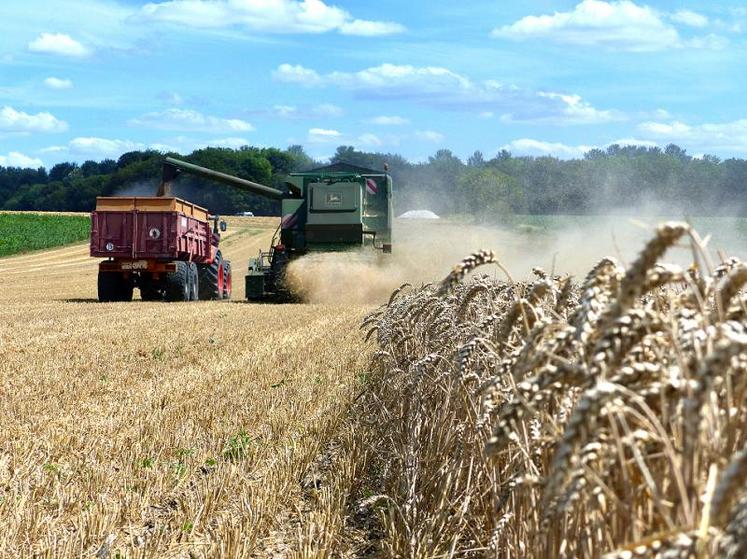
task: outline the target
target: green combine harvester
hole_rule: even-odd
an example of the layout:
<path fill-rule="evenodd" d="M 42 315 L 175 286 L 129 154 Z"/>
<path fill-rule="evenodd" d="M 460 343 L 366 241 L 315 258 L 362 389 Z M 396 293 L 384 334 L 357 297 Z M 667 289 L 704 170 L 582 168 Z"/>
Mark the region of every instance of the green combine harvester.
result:
<path fill-rule="evenodd" d="M 168 195 L 171 183 L 181 173 L 189 173 L 236 187 L 263 196 L 281 201 L 281 223 L 269 248 L 250 261 L 246 278 L 246 295 L 248 300 L 261 300 L 268 297 L 285 298 L 293 297 L 284 279 L 289 262 L 306 254 L 360 249 L 384 253 L 392 253 L 392 180 L 386 169 L 381 172 L 344 163 L 338 163 L 305 172 L 291 173 L 285 180 L 287 192 L 172 158 L 166 158 L 163 165 L 163 176 L 159 196 Z"/>

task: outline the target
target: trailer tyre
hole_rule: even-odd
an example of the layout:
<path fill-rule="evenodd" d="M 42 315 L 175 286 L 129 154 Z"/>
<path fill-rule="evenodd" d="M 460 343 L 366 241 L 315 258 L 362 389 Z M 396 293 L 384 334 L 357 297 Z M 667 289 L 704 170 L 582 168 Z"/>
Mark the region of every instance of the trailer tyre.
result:
<path fill-rule="evenodd" d="M 100 302 L 118 302 L 131 301 L 133 294 L 133 286 L 132 281 L 127 278 L 122 274 L 117 272 L 103 272 L 99 271 L 98 276 L 98 297 Z"/>
<path fill-rule="evenodd" d="M 189 263 L 179 261 L 174 264 L 176 264 L 176 270 L 166 274 L 166 300 L 171 302 L 186 301 L 190 300 L 191 290 L 191 277 Z"/>
<path fill-rule="evenodd" d="M 224 288 L 224 272 L 223 259 L 219 250 L 212 264 L 206 264 L 198 265 L 199 279 L 199 298 L 202 300 L 219 300 L 223 298 Z"/>
<path fill-rule="evenodd" d="M 232 277 L 231 266 L 230 261 L 223 261 L 223 299 L 230 299 L 232 292 Z"/>

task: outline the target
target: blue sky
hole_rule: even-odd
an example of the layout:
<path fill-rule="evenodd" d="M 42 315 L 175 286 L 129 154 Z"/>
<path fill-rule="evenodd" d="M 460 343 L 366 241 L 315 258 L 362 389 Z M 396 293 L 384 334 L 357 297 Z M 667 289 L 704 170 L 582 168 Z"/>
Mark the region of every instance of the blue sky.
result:
<path fill-rule="evenodd" d="M 663 146 L 673 141 L 692 153 L 747 158 L 747 1 L 702 2 L 683 1 L 478 1 L 428 0 L 362 2 L 347 0 L 178 0 L 145 2 L 134 0 L 5 0 L 0 7 L 0 165 L 52 165 L 58 161 L 114 158 L 128 150 L 149 148 L 187 152 L 202 146 L 284 146 L 299 143 L 314 157 L 328 158 L 341 143 L 365 150 L 398 152 L 413 160 L 421 160 L 443 147 L 464 158 L 478 148 L 488 157 L 503 149 L 519 154 L 577 157 L 586 150 L 616 142 Z"/>

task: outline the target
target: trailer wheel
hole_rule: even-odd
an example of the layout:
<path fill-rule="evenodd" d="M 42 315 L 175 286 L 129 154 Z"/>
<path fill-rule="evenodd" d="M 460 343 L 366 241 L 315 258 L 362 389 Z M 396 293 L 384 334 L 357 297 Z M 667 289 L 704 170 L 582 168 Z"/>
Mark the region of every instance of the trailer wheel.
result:
<path fill-rule="evenodd" d="M 99 271 L 98 276 L 98 297 L 100 302 L 118 302 L 131 301 L 133 293 L 133 283 L 122 274 L 117 272 L 103 272 Z"/>
<path fill-rule="evenodd" d="M 223 261 L 223 299 L 230 299 L 232 292 L 232 278 L 231 265 L 229 261 Z"/>
<path fill-rule="evenodd" d="M 188 263 L 180 261 L 176 261 L 176 271 L 166 273 L 166 300 L 171 302 L 186 301 L 190 300 L 191 285 L 190 278 L 190 271 Z"/>
<path fill-rule="evenodd" d="M 224 274 L 223 259 L 219 250 L 212 264 L 206 264 L 198 265 L 199 277 L 199 298 L 202 300 L 218 300 L 223 298 L 224 284 Z"/>

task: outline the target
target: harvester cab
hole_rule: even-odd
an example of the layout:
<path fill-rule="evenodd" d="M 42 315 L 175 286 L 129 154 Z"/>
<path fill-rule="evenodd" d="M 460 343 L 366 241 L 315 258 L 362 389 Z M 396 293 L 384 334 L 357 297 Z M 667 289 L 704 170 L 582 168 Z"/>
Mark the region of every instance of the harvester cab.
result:
<path fill-rule="evenodd" d="M 269 248 L 250 261 L 246 278 L 246 295 L 249 300 L 261 299 L 268 295 L 289 295 L 285 280 L 286 267 L 294 259 L 311 252 L 341 251 L 360 248 L 387 253 L 391 253 L 392 195 L 392 181 L 388 173 L 341 163 L 301 173 L 291 173 L 286 180 L 287 193 L 280 190 L 172 158 L 165 158 L 161 190 L 167 193 L 172 182 L 183 171 L 281 201 L 281 222 Z"/>

